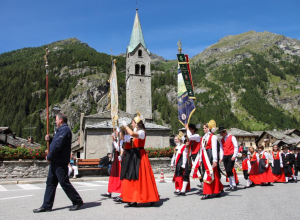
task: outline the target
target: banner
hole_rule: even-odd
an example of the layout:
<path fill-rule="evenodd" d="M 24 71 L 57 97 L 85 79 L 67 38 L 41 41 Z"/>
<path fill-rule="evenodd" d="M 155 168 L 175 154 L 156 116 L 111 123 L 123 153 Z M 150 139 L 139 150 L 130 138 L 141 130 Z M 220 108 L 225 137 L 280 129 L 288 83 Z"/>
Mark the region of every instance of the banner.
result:
<path fill-rule="evenodd" d="M 179 66 L 178 64 L 178 97 L 177 95 L 178 103 L 178 116 L 179 120 L 183 125 L 188 124 L 189 124 L 190 119 L 195 110 L 196 110 L 193 99 L 189 97 L 185 82 L 183 75 Z M 193 85 L 191 84 L 190 84 L 191 86 Z"/>
<path fill-rule="evenodd" d="M 189 64 L 189 60 L 188 55 L 181 54 L 177 54 L 178 62 L 179 65 L 181 70 L 184 82 L 189 98 L 194 99 L 195 99 L 194 93 L 194 89 L 193 86 L 191 73 Z"/>
<path fill-rule="evenodd" d="M 118 117 L 118 92 L 117 79 L 116 70 L 116 66 L 115 62 L 113 62 L 111 74 L 110 79 L 110 92 L 111 104 L 110 102 L 111 111 L 112 125 L 114 129 L 117 125 Z"/>

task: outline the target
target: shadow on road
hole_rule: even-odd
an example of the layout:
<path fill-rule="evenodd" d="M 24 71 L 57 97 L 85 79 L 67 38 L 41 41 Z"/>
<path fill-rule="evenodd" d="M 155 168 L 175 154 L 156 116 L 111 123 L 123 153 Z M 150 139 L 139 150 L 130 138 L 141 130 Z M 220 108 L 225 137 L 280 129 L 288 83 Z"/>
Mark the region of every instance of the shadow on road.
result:
<path fill-rule="evenodd" d="M 88 208 L 92 208 L 98 206 L 102 205 L 101 204 L 101 202 L 86 202 L 88 203 L 84 203 L 82 207 L 81 206 L 79 210 L 87 209 Z M 63 207 L 52 209 L 52 211 L 58 211 L 64 209 L 70 208 L 73 206 L 67 206 Z"/>
<path fill-rule="evenodd" d="M 155 204 L 151 206 L 150 203 L 138 203 L 138 206 L 136 207 L 140 208 L 138 207 L 143 208 L 141 207 L 146 208 L 158 208 L 162 206 L 164 202 L 169 201 L 167 200 L 171 200 L 168 198 L 161 198 L 159 201 L 154 203 Z"/>

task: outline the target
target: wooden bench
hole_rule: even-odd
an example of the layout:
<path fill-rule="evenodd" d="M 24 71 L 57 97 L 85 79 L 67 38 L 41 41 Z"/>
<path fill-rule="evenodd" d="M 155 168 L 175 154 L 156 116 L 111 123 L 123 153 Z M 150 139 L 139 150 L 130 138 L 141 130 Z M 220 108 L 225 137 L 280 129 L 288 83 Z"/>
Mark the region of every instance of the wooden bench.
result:
<path fill-rule="evenodd" d="M 98 166 L 101 159 L 78 159 L 77 163 L 78 167 L 78 170 L 95 170 L 108 169 L 106 168 L 99 168 Z M 85 167 L 87 166 L 94 166 L 92 167 Z M 85 166 L 84 167 L 84 168 L 81 167 Z M 98 167 L 95 167 L 96 166 Z"/>

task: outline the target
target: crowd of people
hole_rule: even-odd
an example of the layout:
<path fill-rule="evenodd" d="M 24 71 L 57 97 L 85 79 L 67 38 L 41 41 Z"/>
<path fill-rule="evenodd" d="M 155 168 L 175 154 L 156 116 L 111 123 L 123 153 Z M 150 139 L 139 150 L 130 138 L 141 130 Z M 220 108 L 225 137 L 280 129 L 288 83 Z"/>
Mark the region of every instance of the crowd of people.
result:
<path fill-rule="evenodd" d="M 203 125 L 204 137 L 199 136 L 197 127 L 193 124 L 185 125 L 187 133 L 186 137 L 181 131 L 175 138 L 176 146 L 174 150 L 171 166 L 175 168 L 174 174 L 175 192 L 176 196 L 185 196 L 190 187 L 190 178 L 199 178 L 202 200 L 220 196 L 224 191 L 224 187 L 221 181 L 221 174 L 225 175 L 220 167 L 221 162 L 223 164 L 229 186 L 225 191 L 236 191 L 238 182 L 237 173 L 234 166 L 239 152 L 237 141 L 235 137 L 228 134 L 225 127 L 216 128 L 216 121 L 212 120 Z M 124 120 L 121 128 L 117 128 L 112 135 L 112 152 L 105 157 L 101 159 L 99 166 L 109 166 L 109 179 L 107 192 L 101 196 L 111 198 L 113 193 L 120 194 L 113 200 L 117 203 L 127 203 L 124 208 L 136 207 L 138 203 L 150 203 L 151 206 L 160 199 L 151 165 L 144 147 L 147 135 L 143 116 L 137 113 L 129 126 Z M 69 180 L 70 173 L 74 170 L 74 179 L 78 173 L 74 158 L 71 152 L 71 144 L 72 134 L 67 124 L 67 116 L 61 113 L 56 118 L 57 131 L 50 145 L 50 149 L 46 158 L 50 163 L 43 205 L 39 208 L 32 211 L 36 213 L 51 211 L 58 182 L 73 204 L 69 211 L 78 210 L 83 204 L 82 199 Z M 281 153 L 279 147 L 275 145 L 271 154 L 265 152 L 263 146 L 259 144 L 257 153 L 253 147 L 250 147 L 248 152 L 244 150 L 240 151 L 242 158 L 242 170 L 247 183 L 245 188 L 257 185 L 270 185 L 274 182 L 289 182 L 290 177 L 297 183 L 297 177 L 300 166 L 300 156 L 299 149 L 295 147 L 294 152 L 289 152 L 289 146 L 284 145 Z M 216 133 L 217 129 L 222 138 L 219 143 Z M 52 138 L 46 135 L 45 139 L 50 142 Z"/>
<path fill-rule="evenodd" d="M 282 153 L 277 145 L 274 146 L 272 153 L 265 152 L 263 144 L 258 146 L 258 152 L 251 146 L 248 150 L 239 149 L 237 141 L 235 137 L 228 134 L 224 127 L 216 128 L 216 122 L 212 120 L 208 123 L 203 125 L 204 136 L 200 137 L 197 133 L 198 130 L 194 124 L 186 125 L 187 134 L 186 138 L 181 131 L 175 138 L 176 145 L 171 163 L 171 167 L 175 167 L 175 174 L 173 180 L 175 183 L 175 193 L 179 196 L 185 196 L 188 189 L 189 182 L 189 178 L 200 178 L 200 183 L 199 187 L 202 188 L 202 200 L 214 197 L 218 197 L 224 192 L 223 185 L 220 180 L 223 173 L 220 166 L 223 161 L 226 178 L 229 183 L 229 187 L 224 191 L 236 191 L 239 182 L 236 171 L 234 166 L 237 160 L 238 152 L 242 157 L 242 166 L 237 165 L 242 168 L 246 184 L 245 189 L 257 185 L 273 185 L 274 182 L 280 182 L 287 183 L 291 180 L 297 184 L 298 171 L 300 168 L 300 154 L 299 148 L 295 147 L 292 153 L 289 149 L 289 145 L 282 145 Z M 222 138 L 220 142 L 215 134 L 218 131 Z"/>

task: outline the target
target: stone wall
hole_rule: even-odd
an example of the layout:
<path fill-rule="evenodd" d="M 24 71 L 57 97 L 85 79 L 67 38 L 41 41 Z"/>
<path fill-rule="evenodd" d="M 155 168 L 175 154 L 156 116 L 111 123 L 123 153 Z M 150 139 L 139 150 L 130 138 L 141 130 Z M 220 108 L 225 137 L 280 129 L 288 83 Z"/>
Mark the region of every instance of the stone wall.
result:
<path fill-rule="evenodd" d="M 47 177 L 49 167 L 49 163 L 45 161 L 30 160 L 26 160 L 24 161 L 1 161 L 0 164 L 0 179 L 11 178 L 43 178 Z"/>
<path fill-rule="evenodd" d="M 49 164 L 48 162 L 44 161 L 28 160 L 23 161 L 0 161 L 0 179 L 21 178 L 46 178 L 48 174 Z M 150 161 L 154 174 L 160 174 L 163 168 L 164 173 L 173 173 L 174 170 L 170 168 L 171 158 L 150 158 Z M 107 175 L 106 170 L 88 170 L 86 171 L 79 171 L 79 177 L 90 176 L 98 176 Z"/>

